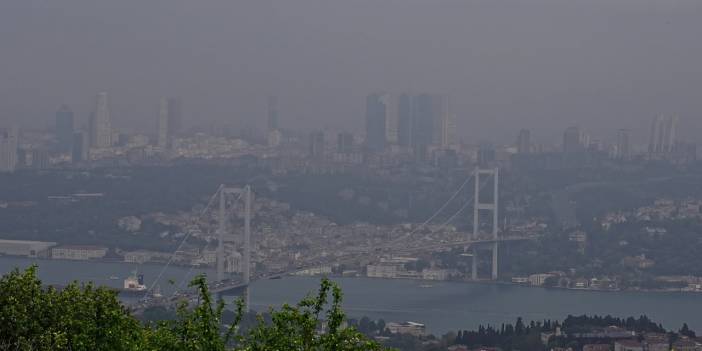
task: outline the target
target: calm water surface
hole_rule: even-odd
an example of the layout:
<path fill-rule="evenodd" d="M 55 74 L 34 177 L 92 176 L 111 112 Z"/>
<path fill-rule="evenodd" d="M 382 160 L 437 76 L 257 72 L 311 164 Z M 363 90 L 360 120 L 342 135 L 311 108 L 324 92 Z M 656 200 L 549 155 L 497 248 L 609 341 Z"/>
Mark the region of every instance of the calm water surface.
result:
<path fill-rule="evenodd" d="M 556 290 L 505 285 L 492 285 L 446 282 L 431 283 L 432 287 L 420 287 L 427 282 L 404 280 L 385 280 L 361 278 L 336 278 L 344 293 L 344 307 L 350 317 L 368 316 L 375 319 L 382 318 L 388 321 L 415 321 L 425 323 L 431 332 L 442 333 L 450 330 L 475 328 L 480 323 L 498 324 L 513 321 L 520 316 L 527 320 L 561 319 L 570 314 L 610 314 L 624 317 L 645 314 L 670 329 L 677 329 L 686 321 L 693 329 L 702 330 L 702 294 L 682 293 L 597 292 Z M 118 263 L 60 261 L 0 257 L 0 272 L 5 273 L 16 267 L 25 267 L 33 263 L 38 263 L 40 277 L 45 283 L 64 284 L 72 280 L 91 281 L 99 284 L 117 287 L 137 266 L 132 264 Z M 318 288 L 319 278 L 287 277 L 283 279 L 258 281 L 251 285 L 251 303 L 254 310 L 265 310 L 269 306 L 277 306 L 285 302 L 293 303 Z M 199 271 L 181 267 L 170 267 L 163 276 L 161 286 L 163 293 L 169 293 L 173 288 L 166 281 L 172 278 L 177 286 L 190 280 L 196 273 L 203 272 L 213 275 L 213 271 Z M 158 265 L 142 265 L 138 267 L 149 286 L 163 267 Z M 111 276 L 118 277 L 118 280 L 110 280 Z"/>

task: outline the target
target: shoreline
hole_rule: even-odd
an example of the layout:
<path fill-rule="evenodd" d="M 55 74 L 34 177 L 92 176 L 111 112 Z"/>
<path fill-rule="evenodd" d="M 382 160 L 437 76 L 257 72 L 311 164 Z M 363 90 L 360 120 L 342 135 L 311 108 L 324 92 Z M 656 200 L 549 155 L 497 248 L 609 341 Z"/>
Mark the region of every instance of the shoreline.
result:
<path fill-rule="evenodd" d="M 622 292 L 634 293 L 657 294 L 664 293 L 687 294 L 691 295 L 702 294 L 702 291 L 692 291 L 680 289 L 642 289 L 638 288 L 618 289 L 599 289 L 535 286 L 505 281 L 494 281 L 486 279 L 476 280 L 427 280 L 412 278 L 381 278 L 361 276 L 346 276 L 334 274 L 326 275 L 318 275 L 302 276 L 291 274 L 285 274 L 280 277 L 320 278 L 324 276 L 332 278 L 351 278 L 356 279 L 361 278 L 375 280 L 396 280 L 413 281 L 425 285 L 431 285 L 437 283 L 457 283 L 470 284 L 511 286 L 549 290 L 558 290 L 611 293 Z M 142 263 L 128 262 L 114 258 L 100 259 L 77 260 L 67 259 L 55 259 L 44 257 L 28 257 L 20 256 L 0 255 L 0 259 L 4 258 L 25 260 L 45 262 L 49 263 L 53 261 L 61 262 L 90 263 L 102 263 L 144 266 L 163 267 L 167 262 L 146 262 Z M 215 268 L 206 266 L 197 266 L 178 264 L 172 262 L 170 265 L 176 267 L 192 269 L 199 269 L 206 270 Z M 429 289 L 432 287 L 424 287 Z"/>
<path fill-rule="evenodd" d="M 533 285 L 515 283 L 503 281 L 479 280 L 475 281 L 469 280 L 427 280 L 411 278 L 381 278 L 361 276 L 326 275 L 327 277 L 334 278 L 365 279 L 373 280 L 396 281 L 411 281 L 427 285 L 431 285 L 434 283 L 459 283 L 473 285 L 495 285 L 519 287 L 535 289 L 552 290 L 577 291 L 590 292 L 615 293 L 637 293 L 654 294 L 667 293 L 686 294 L 693 295 L 702 294 L 702 291 L 687 291 L 680 289 L 667 290 L 653 289 L 589 289 L 579 288 L 557 287 L 531 286 Z M 285 277 L 318 278 L 324 277 L 324 275 L 301 276 L 289 275 L 285 275 Z M 432 287 L 425 287 L 429 289 Z"/>

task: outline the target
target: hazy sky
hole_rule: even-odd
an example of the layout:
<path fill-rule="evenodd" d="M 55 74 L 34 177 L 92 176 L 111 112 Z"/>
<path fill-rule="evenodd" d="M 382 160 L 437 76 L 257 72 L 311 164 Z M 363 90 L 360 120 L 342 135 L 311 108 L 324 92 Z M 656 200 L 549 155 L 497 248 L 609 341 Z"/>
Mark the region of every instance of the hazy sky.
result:
<path fill-rule="evenodd" d="M 530 127 L 535 138 L 555 142 L 565 127 L 577 124 L 601 138 L 613 137 L 617 128 L 631 127 L 640 142 L 648 132 L 650 121 L 656 113 L 677 113 L 681 119 L 681 136 L 702 142 L 702 0 L 42 0 L 0 0 L 0 125 L 19 120 L 24 125 L 48 126 L 58 105 L 68 103 L 83 120 L 92 108 L 95 93 L 102 90 L 110 92 L 115 127 L 154 129 L 159 96 L 182 96 L 187 124 L 229 121 L 264 124 L 266 95 L 278 94 L 282 125 L 289 127 L 331 127 L 362 131 L 365 95 L 376 90 L 448 93 L 451 97 L 460 136 L 475 140 L 489 138 L 498 141 L 513 141 L 519 128 Z"/>

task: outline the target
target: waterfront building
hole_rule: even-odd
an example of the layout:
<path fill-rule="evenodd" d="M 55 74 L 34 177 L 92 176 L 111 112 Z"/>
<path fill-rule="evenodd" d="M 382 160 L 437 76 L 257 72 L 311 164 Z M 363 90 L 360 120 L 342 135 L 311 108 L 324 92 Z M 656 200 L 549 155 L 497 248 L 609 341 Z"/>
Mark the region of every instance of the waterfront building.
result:
<path fill-rule="evenodd" d="M 108 250 L 106 247 L 81 245 L 64 245 L 62 246 L 51 248 L 51 257 L 54 259 L 82 260 L 99 259 L 104 258 L 106 255 Z"/>
<path fill-rule="evenodd" d="M 426 325 L 419 323 L 409 321 L 407 322 L 389 322 L 386 326 L 390 333 L 395 334 L 407 334 L 419 337 L 426 335 Z"/>
<path fill-rule="evenodd" d="M 20 256 L 32 258 L 43 257 L 48 257 L 50 252 L 51 247 L 58 245 L 54 242 L 27 241 L 25 240 L 8 240 L 0 239 L 0 255 L 16 256 Z"/>
<path fill-rule="evenodd" d="M 366 268 L 367 273 L 367 277 L 372 278 L 396 278 L 399 272 L 402 271 L 402 267 L 397 264 L 376 264 L 374 265 L 367 265 Z"/>

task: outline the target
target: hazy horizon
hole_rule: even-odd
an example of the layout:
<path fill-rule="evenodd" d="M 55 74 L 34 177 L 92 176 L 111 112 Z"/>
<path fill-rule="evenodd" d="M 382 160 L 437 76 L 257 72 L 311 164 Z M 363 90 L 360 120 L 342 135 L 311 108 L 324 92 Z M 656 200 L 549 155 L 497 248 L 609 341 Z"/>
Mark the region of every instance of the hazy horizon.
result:
<path fill-rule="evenodd" d="M 178 96 L 184 100 L 185 125 L 221 123 L 264 125 L 266 96 L 278 95 L 281 126 L 300 128 L 336 128 L 362 132 L 365 96 L 373 91 L 442 93 L 450 96 L 457 119 L 458 136 L 474 141 L 487 139 L 505 143 L 515 139 L 519 128 L 531 128 L 535 141 L 556 142 L 567 125 L 579 125 L 599 139 L 613 138 L 617 128 L 631 128 L 636 143 L 645 142 L 653 116 L 663 113 L 680 115 L 680 138 L 702 142 L 698 132 L 702 126 L 702 43 L 702 2 L 695 0 L 664 1 L 648 0 L 588 1 L 533 0 L 529 1 L 389 0 L 330 1 L 322 0 L 188 1 L 184 0 L 56 1 L 4 0 L 0 6 L 0 45 L 4 48 L 0 78 L 0 126 L 15 122 L 27 127 L 52 125 L 55 111 L 63 103 L 75 110 L 80 125 L 86 120 L 98 91 L 110 92 L 114 126 L 120 129 L 154 131 L 160 96 Z"/>

